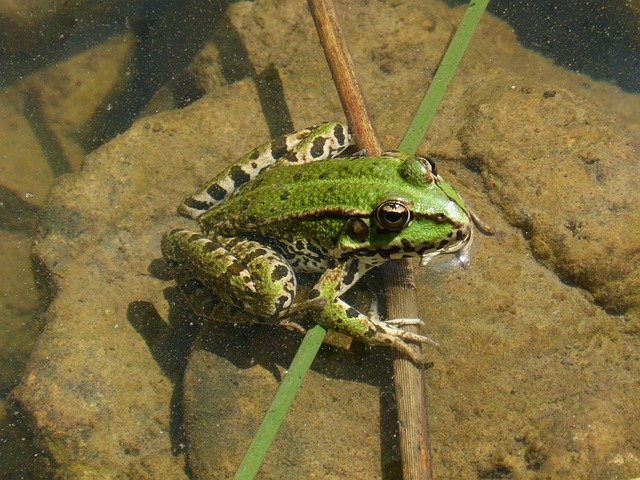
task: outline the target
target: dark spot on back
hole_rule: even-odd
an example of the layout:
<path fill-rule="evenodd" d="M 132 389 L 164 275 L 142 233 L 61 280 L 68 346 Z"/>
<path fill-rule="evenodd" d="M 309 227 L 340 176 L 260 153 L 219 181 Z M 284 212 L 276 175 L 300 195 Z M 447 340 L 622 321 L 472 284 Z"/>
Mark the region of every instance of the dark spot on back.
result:
<path fill-rule="evenodd" d="M 449 242 L 449 240 L 445 239 L 443 239 L 438 245 L 437 249 L 440 249 L 447 245 Z"/>
<path fill-rule="evenodd" d="M 307 243 L 306 247 L 308 251 L 309 251 L 319 257 L 321 257 L 323 256 L 323 252 L 317 247 L 312 243 Z"/>
<path fill-rule="evenodd" d="M 297 182 L 301 180 L 302 176 L 303 175 L 299 172 L 296 172 L 292 178 L 294 182 Z"/>
<path fill-rule="evenodd" d="M 217 246 L 212 242 L 208 241 L 203 247 L 203 251 L 206 253 L 209 253 L 215 250 L 216 250 Z"/>
<path fill-rule="evenodd" d="M 240 264 L 236 262 L 235 262 L 228 266 L 226 273 L 231 275 L 232 276 L 239 276 L 239 274 L 245 270 L 243 266 Z"/>
<path fill-rule="evenodd" d="M 271 153 L 274 159 L 279 159 L 288 151 L 286 143 L 286 137 L 281 137 L 272 143 L 271 149 Z"/>
<path fill-rule="evenodd" d="M 222 200 L 227 194 L 228 193 L 226 189 L 222 188 L 221 186 L 217 184 L 213 184 L 206 189 L 207 194 L 209 195 L 216 200 Z"/>
<path fill-rule="evenodd" d="M 243 171 L 240 166 L 236 166 L 232 167 L 229 174 L 230 177 L 234 183 L 234 185 L 236 188 L 242 185 L 250 180 L 250 175 Z"/>
<path fill-rule="evenodd" d="M 355 261 L 351 263 L 345 276 L 343 279 L 342 283 L 346 285 L 350 285 L 354 282 L 355 276 L 358 270 L 358 263 L 359 262 Z"/>
<path fill-rule="evenodd" d="M 344 145 L 345 141 L 345 137 L 344 130 L 341 124 L 339 124 L 334 127 L 333 133 L 336 139 L 340 145 Z"/>
<path fill-rule="evenodd" d="M 247 255 L 244 259 L 245 263 L 249 263 L 255 259 L 262 256 L 266 255 L 268 252 L 263 248 L 258 248 L 247 254 Z"/>
<path fill-rule="evenodd" d="M 289 269 L 284 265 L 277 265 L 273 270 L 271 276 L 272 281 L 278 281 L 286 277 L 289 272 Z"/>
<path fill-rule="evenodd" d="M 200 210 L 207 210 L 211 208 L 211 204 L 209 202 L 199 201 L 193 198 L 194 197 L 189 197 L 183 201 L 183 204 L 188 207 L 193 209 Z"/>
<path fill-rule="evenodd" d="M 359 312 L 354 308 L 353 307 L 349 307 L 346 311 L 346 315 L 350 318 L 355 318 L 359 316 Z"/>
<path fill-rule="evenodd" d="M 225 247 L 227 250 L 231 250 L 242 240 L 240 237 L 236 237 L 229 240 L 229 241 L 225 243 Z"/>
<path fill-rule="evenodd" d="M 309 152 L 313 159 L 318 158 L 323 155 L 324 151 L 324 147 L 326 140 L 326 139 L 322 137 L 317 137 L 319 138 L 314 139 L 312 146 Z"/>
<path fill-rule="evenodd" d="M 320 296 L 320 292 L 319 290 L 314 288 L 315 289 L 311 289 L 308 294 L 308 299 L 312 299 L 316 298 Z"/>
<path fill-rule="evenodd" d="M 276 302 L 276 311 L 278 312 L 282 310 L 285 303 L 288 301 L 289 297 L 286 295 L 281 295 Z"/>
<path fill-rule="evenodd" d="M 284 201 L 286 201 L 289 197 L 289 192 L 285 190 L 280 195 L 280 199 Z"/>

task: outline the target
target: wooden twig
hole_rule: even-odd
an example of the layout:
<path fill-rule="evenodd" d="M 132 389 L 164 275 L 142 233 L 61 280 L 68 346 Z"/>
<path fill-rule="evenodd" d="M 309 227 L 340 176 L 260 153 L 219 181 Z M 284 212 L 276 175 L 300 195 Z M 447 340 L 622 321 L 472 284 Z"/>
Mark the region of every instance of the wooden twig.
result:
<path fill-rule="evenodd" d="M 356 139 L 357 147 L 366 149 L 369 155 L 376 156 L 382 153 L 369 118 L 355 75 L 353 64 L 345 41 L 337 22 L 337 17 L 330 0 L 308 0 L 309 5 L 323 49 L 347 119 Z M 427 480 L 431 479 L 431 471 L 429 437 L 427 415 L 426 387 L 423 370 L 404 357 L 394 360 L 394 381 L 395 381 L 403 475 L 404 479 Z M 413 318 L 417 316 L 416 297 L 412 269 L 409 263 L 405 261 L 387 262 L 385 281 L 389 318 Z"/>
<path fill-rule="evenodd" d="M 403 480 L 430 480 L 432 476 L 430 440 L 428 417 L 427 386 L 423 368 L 415 364 L 405 356 L 398 356 L 393 360 L 394 380 L 403 476 Z M 417 305 L 417 297 L 413 266 L 408 260 L 397 260 L 383 264 L 387 301 L 387 313 L 390 318 L 418 318 Z M 406 330 L 417 332 L 419 328 L 407 325 Z"/>
<path fill-rule="evenodd" d="M 309 8 L 313 17 L 320 41 L 349 126 L 355 138 L 356 144 L 359 148 L 365 149 L 370 156 L 380 156 L 382 151 L 372 126 L 356 76 L 351 56 L 337 21 L 336 13 L 330 0 L 308 0 Z"/>

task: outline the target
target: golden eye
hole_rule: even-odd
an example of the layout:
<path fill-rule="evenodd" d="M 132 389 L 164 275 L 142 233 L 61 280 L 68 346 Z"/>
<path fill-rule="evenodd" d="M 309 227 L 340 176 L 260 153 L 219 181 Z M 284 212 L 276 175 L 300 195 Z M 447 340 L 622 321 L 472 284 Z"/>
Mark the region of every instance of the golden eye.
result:
<path fill-rule="evenodd" d="M 384 230 L 398 231 L 402 230 L 410 222 L 411 218 L 409 207 L 401 201 L 395 200 L 390 200 L 384 202 L 378 206 L 375 212 L 377 222 Z"/>

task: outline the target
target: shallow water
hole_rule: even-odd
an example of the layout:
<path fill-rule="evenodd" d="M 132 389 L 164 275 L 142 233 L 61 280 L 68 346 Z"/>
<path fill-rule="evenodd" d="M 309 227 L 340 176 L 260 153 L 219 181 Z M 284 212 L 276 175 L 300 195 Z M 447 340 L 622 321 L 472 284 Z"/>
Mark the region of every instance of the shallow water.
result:
<path fill-rule="evenodd" d="M 273 136 L 341 114 L 302 2 L 290 0 L 274 9 L 268 0 L 232 6 L 194 1 L 179 4 L 141 2 L 129 6 L 70 3 L 43 5 L 25 14 L 6 5 L 0 27 L 0 238 L 0 472 L 3 478 L 48 478 L 52 475 L 221 478 L 231 474 L 300 338 L 294 334 L 245 328 L 199 327 L 168 278 L 156 271 L 161 231 L 181 225 L 172 209 L 184 195 L 243 152 Z M 468 201 L 499 230 L 496 238 L 479 238 L 470 271 L 436 265 L 418 273 L 423 316 L 432 318 L 430 333 L 444 346 L 429 374 L 435 474 L 443 478 L 629 478 L 640 474 L 638 379 L 640 375 L 637 264 L 637 183 L 640 105 L 640 10 L 627 2 L 562 3 L 553 8 L 493 1 L 488 11 L 511 25 L 487 18 L 478 32 L 423 149 L 441 159 L 441 168 Z M 356 346 L 354 354 L 325 347 L 298 405 L 266 461 L 262 478 L 399 478 L 388 352 Z M 356 6 L 336 1 L 382 143 L 395 147 L 461 13 L 438 3 L 388 1 Z"/>

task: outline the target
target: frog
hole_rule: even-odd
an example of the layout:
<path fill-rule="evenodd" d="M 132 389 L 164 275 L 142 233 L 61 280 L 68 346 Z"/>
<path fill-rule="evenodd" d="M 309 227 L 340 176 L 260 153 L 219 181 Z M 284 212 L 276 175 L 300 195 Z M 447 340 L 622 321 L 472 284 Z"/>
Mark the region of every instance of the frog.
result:
<path fill-rule="evenodd" d="M 342 299 L 343 295 L 370 270 L 390 260 L 418 257 L 422 266 L 439 254 L 455 254 L 464 263 L 473 239 L 472 213 L 455 189 L 440 176 L 433 159 L 392 150 L 377 156 L 368 156 L 363 150 L 349 155 L 352 136 L 346 124 L 330 120 L 265 143 L 251 150 L 193 194 L 184 198 L 178 209 L 179 214 L 197 222 L 198 229 L 173 228 L 162 236 L 161 247 L 163 257 L 174 270 L 176 283 L 198 317 L 237 323 L 265 323 L 305 331 L 298 320 L 307 314 L 324 327 L 347 335 L 371 345 L 391 346 L 418 364 L 425 361 L 418 345 L 434 343 L 428 336 L 404 329 L 405 325 L 424 325 L 418 318 L 381 319 L 376 312 L 361 312 Z M 314 274 L 319 278 L 305 296 L 298 293 L 298 277 L 302 274 Z"/>

